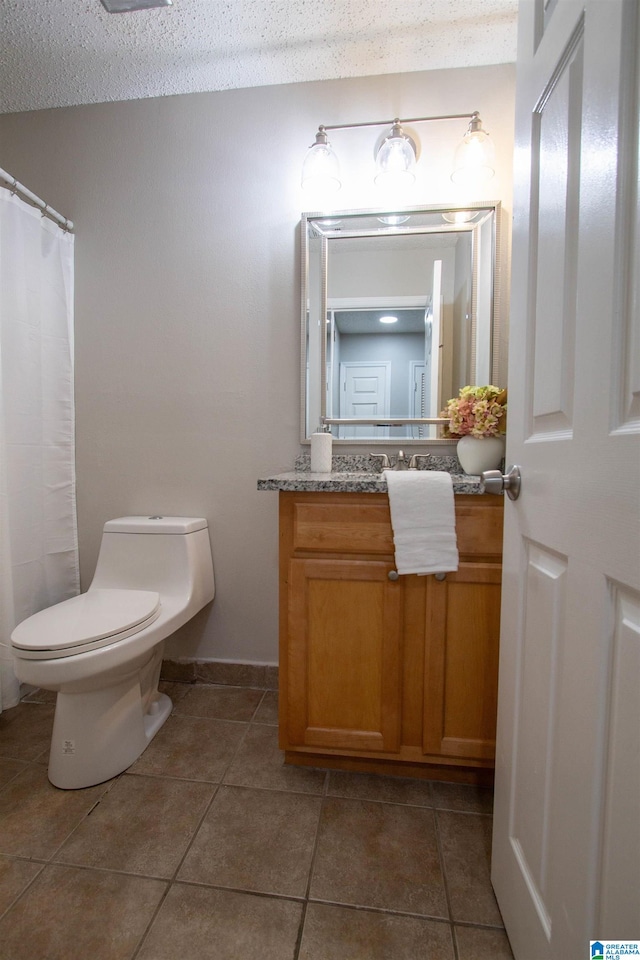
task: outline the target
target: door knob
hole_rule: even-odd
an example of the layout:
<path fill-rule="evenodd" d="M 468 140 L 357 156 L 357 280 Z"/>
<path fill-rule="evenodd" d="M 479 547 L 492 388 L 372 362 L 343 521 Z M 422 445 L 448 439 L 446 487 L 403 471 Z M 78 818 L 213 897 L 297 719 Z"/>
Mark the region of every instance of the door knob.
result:
<path fill-rule="evenodd" d="M 521 486 L 521 476 L 519 467 L 515 465 L 509 468 L 507 474 L 503 475 L 500 470 L 494 470 L 484 471 L 481 476 L 484 487 L 484 492 L 490 494 L 501 495 L 506 491 L 509 498 L 514 501 L 518 499 Z"/>

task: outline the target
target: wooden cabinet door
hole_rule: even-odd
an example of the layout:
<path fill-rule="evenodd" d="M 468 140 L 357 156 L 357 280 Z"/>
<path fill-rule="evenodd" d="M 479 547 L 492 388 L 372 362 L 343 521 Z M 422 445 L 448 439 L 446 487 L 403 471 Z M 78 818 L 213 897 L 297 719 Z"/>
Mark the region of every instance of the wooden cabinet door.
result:
<path fill-rule="evenodd" d="M 427 607 L 427 635 L 425 657 L 424 719 L 423 748 L 425 754 L 484 760 L 495 758 L 495 742 L 500 611 L 501 569 L 499 564 L 462 562 L 456 573 L 448 573 L 444 582 L 429 577 Z"/>
<path fill-rule="evenodd" d="M 300 745 L 338 749 L 377 751 L 395 751 L 399 750 L 401 707 L 401 680 L 402 582 L 387 579 L 393 564 L 384 560 L 293 559 L 289 563 L 287 670 L 287 740 L 291 746 Z"/>

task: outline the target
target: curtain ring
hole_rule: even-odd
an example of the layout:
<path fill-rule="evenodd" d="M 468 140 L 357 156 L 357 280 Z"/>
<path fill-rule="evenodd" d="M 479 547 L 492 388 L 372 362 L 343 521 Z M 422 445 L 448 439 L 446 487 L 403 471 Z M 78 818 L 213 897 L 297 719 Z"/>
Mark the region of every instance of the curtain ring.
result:
<path fill-rule="evenodd" d="M 11 195 L 16 195 L 18 188 L 18 183 L 17 179 L 13 178 L 13 183 L 11 187 Z"/>
<path fill-rule="evenodd" d="M 47 216 L 48 208 L 48 204 L 45 203 L 43 207 L 41 209 L 41 217 L 43 218 Z"/>

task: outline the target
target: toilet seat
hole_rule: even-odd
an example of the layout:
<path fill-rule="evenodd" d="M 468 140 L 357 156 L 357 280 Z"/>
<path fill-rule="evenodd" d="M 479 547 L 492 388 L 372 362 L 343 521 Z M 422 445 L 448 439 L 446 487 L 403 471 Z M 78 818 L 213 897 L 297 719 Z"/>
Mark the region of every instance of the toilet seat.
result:
<path fill-rule="evenodd" d="M 160 614 L 160 598 L 157 592 L 142 590 L 112 589 L 96 588 L 34 614 L 14 629 L 11 639 L 15 657 L 29 659 L 52 659 L 72 656 L 116 642 L 139 632 L 156 620 Z"/>

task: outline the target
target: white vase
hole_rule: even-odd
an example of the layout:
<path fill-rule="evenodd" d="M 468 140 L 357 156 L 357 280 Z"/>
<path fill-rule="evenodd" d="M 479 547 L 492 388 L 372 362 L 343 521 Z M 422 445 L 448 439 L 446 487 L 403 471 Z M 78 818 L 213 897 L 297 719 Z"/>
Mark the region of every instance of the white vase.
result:
<path fill-rule="evenodd" d="M 467 434 L 459 439 L 457 445 L 457 453 L 459 461 L 466 474 L 473 475 L 481 475 L 483 471 L 498 468 L 504 455 L 504 447 L 505 443 L 504 436 L 484 437 L 475 437 Z"/>

